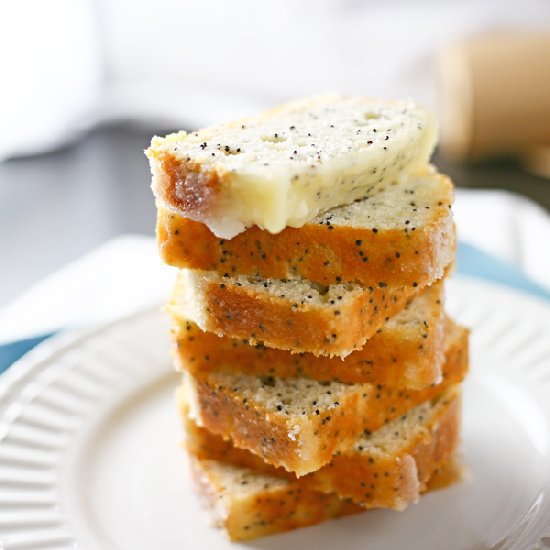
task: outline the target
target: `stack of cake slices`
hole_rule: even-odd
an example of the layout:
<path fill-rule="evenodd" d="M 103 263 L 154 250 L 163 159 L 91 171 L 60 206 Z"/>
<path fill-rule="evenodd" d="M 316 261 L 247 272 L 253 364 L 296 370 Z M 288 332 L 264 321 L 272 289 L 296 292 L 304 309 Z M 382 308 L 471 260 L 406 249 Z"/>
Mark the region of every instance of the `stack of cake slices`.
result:
<path fill-rule="evenodd" d="M 158 244 L 163 261 L 180 269 L 168 311 L 172 315 L 175 364 L 184 376 L 177 396 L 186 432 L 185 442 L 199 486 L 206 492 L 215 518 L 234 541 L 271 534 L 374 508 L 404 509 L 425 491 L 449 483 L 458 472 L 455 457 L 460 434 L 461 384 L 468 369 L 468 332 L 444 313 L 444 281 L 454 265 L 455 232 L 451 210 L 453 183 L 428 164 L 438 131 L 430 113 L 409 101 L 387 101 L 325 96 L 291 103 L 251 118 L 193 133 L 182 132 L 154 139 L 148 150 L 158 211 Z"/>

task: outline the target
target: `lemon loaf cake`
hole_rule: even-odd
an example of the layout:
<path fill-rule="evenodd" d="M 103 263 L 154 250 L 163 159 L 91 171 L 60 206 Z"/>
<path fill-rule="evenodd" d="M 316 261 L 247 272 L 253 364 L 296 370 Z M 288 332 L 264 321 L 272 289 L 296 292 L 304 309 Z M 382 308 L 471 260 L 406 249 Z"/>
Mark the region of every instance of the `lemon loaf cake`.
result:
<path fill-rule="evenodd" d="M 299 277 L 325 285 L 340 282 L 354 282 L 369 286 L 383 280 L 388 284 L 423 285 L 442 277 L 445 269 L 452 261 L 455 245 L 453 218 L 450 208 L 453 198 L 453 186 L 448 177 L 436 174 L 400 179 L 374 189 L 350 205 L 334 208 L 297 228 L 288 227 L 276 235 L 253 226 L 230 240 L 217 238 L 205 225 L 185 217 L 166 207 L 158 206 L 157 236 L 160 254 L 165 263 L 179 267 L 216 271 L 220 274 L 256 275 L 265 278 L 286 279 Z"/>
<path fill-rule="evenodd" d="M 253 225 L 273 233 L 281 232 L 286 226 L 298 227 L 336 206 L 349 204 L 367 194 L 376 186 L 382 186 L 406 175 L 426 173 L 430 156 L 437 140 L 436 123 L 431 113 L 409 101 L 388 101 L 330 95 L 296 101 L 250 118 L 190 133 L 180 132 L 162 138 L 155 137 L 146 153 L 150 161 L 153 178 L 152 187 L 154 194 L 161 203 L 187 217 L 205 224 L 220 238 L 229 239 Z"/>
<path fill-rule="evenodd" d="M 268 347 L 323 355 L 345 357 L 355 350 L 362 348 L 367 340 L 376 334 L 382 325 L 405 308 L 424 288 L 415 283 L 407 286 L 387 285 L 383 280 L 371 286 L 348 283 L 341 283 L 325 286 L 302 279 L 286 280 L 268 279 L 239 275 L 224 277 L 216 272 L 181 269 L 178 274 L 175 287 L 170 301 L 166 308 L 177 324 L 191 321 L 205 331 L 232 338 L 247 339 L 251 345 L 260 343 Z"/>
<path fill-rule="evenodd" d="M 234 541 L 247 540 L 317 524 L 327 520 L 361 512 L 365 510 L 349 500 L 342 499 L 334 494 L 325 494 L 304 488 L 297 482 L 215 460 L 193 459 L 192 463 L 194 477 L 201 493 L 205 496 L 215 525 L 224 529 L 229 538 Z"/>

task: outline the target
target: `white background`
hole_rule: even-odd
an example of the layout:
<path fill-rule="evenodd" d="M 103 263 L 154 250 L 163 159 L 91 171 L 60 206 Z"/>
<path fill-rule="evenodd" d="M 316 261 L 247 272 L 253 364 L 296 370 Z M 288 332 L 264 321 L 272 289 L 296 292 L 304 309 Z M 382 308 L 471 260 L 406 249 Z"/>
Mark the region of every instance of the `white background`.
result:
<path fill-rule="evenodd" d="M 270 3 L 253 0 L 46 0 L 20 0 L 0 5 L 0 59 L 2 70 L 0 93 L 0 157 L 52 149 L 99 120 L 127 118 L 176 126 L 196 127 L 246 114 L 290 98 L 328 91 L 387 97 L 412 97 L 433 108 L 437 107 L 437 89 L 434 59 L 441 47 L 456 39 L 476 32 L 513 27 L 550 27 L 550 3 L 546 0 L 456 0 L 452 2 L 432 0 L 278 0 Z"/>

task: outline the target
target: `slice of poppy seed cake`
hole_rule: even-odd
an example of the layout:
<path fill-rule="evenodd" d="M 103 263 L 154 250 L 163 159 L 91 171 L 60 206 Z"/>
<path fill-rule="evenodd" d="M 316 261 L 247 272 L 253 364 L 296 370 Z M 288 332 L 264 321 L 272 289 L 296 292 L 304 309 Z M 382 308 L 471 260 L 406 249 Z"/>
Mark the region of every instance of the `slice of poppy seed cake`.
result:
<path fill-rule="evenodd" d="M 195 480 L 201 493 L 206 496 L 212 517 L 217 526 L 224 529 L 229 538 L 233 541 L 247 540 L 317 524 L 330 519 L 363 512 L 363 508 L 334 494 L 324 494 L 305 488 L 297 482 L 216 460 L 192 459 L 191 463 Z"/>
<path fill-rule="evenodd" d="M 251 345 L 259 343 L 269 347 L 300 352 L 310 352 L 317 356 L 323 355 L 345 357 L 355 350 L 359 349 L 392 317 L 402 311 L 413 298 L 420 295 L 423 288 L 415 283 L 408 286 L 393 286 L 381 281 L 376 285 L 366 287 L 358 284 L 342 283 L 324 286 L 303 279 L 285 280 L 267 279 L 238 275 L 231 277 L 223 277 L 216 273 L 182 269 L 178 274 L 172 298 L 166 309 L 173 317 L 176 323 L 194 322 L 203 330 L 222 336 L 249 340 Z"/>
<path fill-rule="evenodd" d="M 367 194 L 350 205 L 334 208 L 308 222 L 300 228 L 287 228 L 275 235 L 257 227 L 250 228 L 230 240 L 219 239 L 203 224 L 184 217 L 172 210 L 158 205 L 157 234 L 159 251 L 164 262 L 177 267 L 216 271 L 221 275 L 255 275 L 265 278 L 284 279 L 300 277 L 323 285 L 344 282 L 374 285 L 381 281 L 391 284 L 409 285 L 415 282 L 422 286 L 442 277 L 445 269 L 452 262 L 455 246 L 455 234 L 451 206 L 453 199 L 453 185 L 448 177 L 436 174 L 394 180 L 383 186 L 367 189 Z"/>
<path fill-rule="evenodd" d="M 220 238 L 230 239 L 253 224 L 274 234 L 288 226 L 298 227 L 336 206 L 348 204 L 364 196 L 369 188 L 383 185 L 407 175 L 427 172 L 429 159 L 437 139 L 436 122 L 431 113 L 409 101 L 384 101 L 331 95 L 295 101 L 251 118 L 190 133 L 180 132 L 162 138 L 155 137 L 146 153 L 150 161 L 153 176 L 152 189 L 159 201 L 185 216 L 205 224 Z"/>

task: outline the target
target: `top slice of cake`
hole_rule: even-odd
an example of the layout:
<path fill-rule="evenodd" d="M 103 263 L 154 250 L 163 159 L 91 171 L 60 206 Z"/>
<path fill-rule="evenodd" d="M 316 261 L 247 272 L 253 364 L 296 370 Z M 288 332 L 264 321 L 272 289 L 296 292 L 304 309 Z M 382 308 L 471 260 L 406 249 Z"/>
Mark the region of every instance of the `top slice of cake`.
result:
<path fill-rule="evenodd" d="M 410 101 L 388 101 L 336 96 L 322 96 L 293 102 L 249 118 L 191 133 L 179 132 L 162 138 L 155 137 L 146 153 L 150 160 L 153 177 L 152 189 L 159 202 L 191 219 L 204 223 L 220 238 L 230 239 L 253 224 L 274 234 L 288 226 L 298 227 L 336 206 L 349 204 L 369 193 L 376 187 L 408 175 L 425 173 L 437 136 L 436 123 L 431 113 Z"/>

